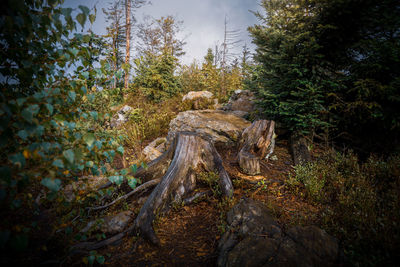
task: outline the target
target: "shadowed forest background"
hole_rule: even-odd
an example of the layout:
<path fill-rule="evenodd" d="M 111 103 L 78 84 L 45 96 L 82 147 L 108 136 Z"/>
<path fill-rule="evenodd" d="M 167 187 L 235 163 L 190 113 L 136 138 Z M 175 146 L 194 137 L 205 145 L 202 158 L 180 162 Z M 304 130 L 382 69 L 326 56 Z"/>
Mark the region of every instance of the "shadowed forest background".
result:
<path fill-rule="evenodd" d="M 36 265 L 41 264 L 119 264 L 116 250 L 107 247 L 71 253 L 71 247 L 80 242 L 100 242 L 110 237 L 101 228 L 102 218 L 118 211 L 130 211 L 135 215 L 144 203 L 124 201 L 103 210 L 90 209 L 113 201 L 147 182 L 138 175 L 153 162 L 145 158 L 142 150 L 156 138 L 168 136 L 170 122 L 183 112 L 206 109 L 215 110 L 224 109 L 231 97 L 241 90 L 251 91 L 256 108 L 244 117 L 250 124 L 258 120 L 272 120 L 276 122 L 277 146 L 274 160 L 266 160 L 270 169 L 260 173 L 265 176 L 250 185 L 231 173 L 237 164 L 229 149 L 218 150 L 236 191 L 229 197 L 224 196 L 213 171 L 203 171 L 197 175 L 211 193 L 189 210 L 183 203 L 174 203 L 170 213 L 157 215 L 153 223 L 156 232 L 162 237 L 162 225 L 177 225 L 183 214 L 207 211 L 215 217 L 209 220 L 216 238 L 205 252 L 198 249 L 199 265 L 216 265 L 216 240 L 229 230 L 226 221 L 227 212 L 244 196 L 260 200 L 273 211 L 282 227 L 312 223 L 336 238 L 342 251 L 341 260 L 337 265 L 371 266 L 394 266 L 398 264 L 400 241 L 400 2 L 392 0 L 261 0 L 261 12 L 253 12 L 259 23 L 248 28 L 255 50 L 240 42 L 237 30 L 231 28 L 228 19 L 220 24 L 224 31 L 220 44 L 211 44 L 203 58 L 188 64 L 182 63 L 182 55 L 191 53 L 185 49 L 185 39 L 178 36 L 185 23 L 172 15 L 155 18 L 149 16 L 140 21 L 136 16 L 141 7 L 150 4 L 145 0 L 110 1 L 108 8 L 101 10 L 81 5 L 73 10 L 56 0 L 20 0 L 6 2 L 0 12 L 0 84 L 0 201 L 1 209 L 0 244 L 2 264 Z M 292 162 L 288 151 L 293 140 L 301 140 L 307 149 L 308 158 L 302 162 Z M 157 250 L 146 243 L 139 243 L 140 233 L 133 233 L 123 241 L 143 256 Z M 299 204 L 300 215 L 289 215 L 278 205 L 282 194 Z M 97 35 L 91 30 L 99 13 L 104 13 L 107 22 L 106 35 Z M 182 97 L 193 91 L 209 91 L 214 98 L 197 101 L 183 101 Z M 82 185 L 90 177 L 104 177 L 108 186 Z M 115 119 L 125 106 L 129 106 L 123 124 L 115 124 Z M 279 190 L 269 184 L 272 174 L 280 178 Z M 91 220 L 100 225 L 85 232 L 81 231 Z M 161 257 L 159 261 L 147 261 L 141 264 L 168 264 Z M 240 45 L 242 53 L 234 53 Z M 226 167 L 230 159 L 233 167 Z M 73 187 L 73 194 L 66 192 Z"/>

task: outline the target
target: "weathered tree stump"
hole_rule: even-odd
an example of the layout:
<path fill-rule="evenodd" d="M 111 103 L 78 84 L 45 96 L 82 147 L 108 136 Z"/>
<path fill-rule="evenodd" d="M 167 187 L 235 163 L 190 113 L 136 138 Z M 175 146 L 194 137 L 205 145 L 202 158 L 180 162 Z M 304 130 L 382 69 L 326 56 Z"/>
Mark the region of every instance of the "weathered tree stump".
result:
<path fill-rule="evenodd" d="M 250 126 L 243 131 L 239 146 L 238 160 L 241 168 L 246 174 L 251 175 L 256 175 L 260 173 L 260 159 L 267 157 L 273 153 L 275 142 L 275 136 L 274 132 L 275 126 L 275 122 L 267 120 L 257 120 Z"/>
<path fill-rule="evenodd" d="M 303 136 L 293 133 L 290 138 L 290 151 L 292 155 L 293 159 L 295 165 L 306 163 L 311 161 L 311 155 L 309 149 L 308 151 L 307 143 L 306 139 Z"/>
<path fill-rule="evenodd" d="M 196 173 L 203 171 L 216 171 L 219 175 L 219 185 L 224 196 L 232 196 L 233 190 L 233 186 L 229 176 L 223 166 L 221 158 L 213 144 L 209 141 L 192 132 L 179 132 L 168 150 L 159 158 L 150 163 L 148 169 L 140 169 L 137 174 L 137 177 L 146 177 L 146 179 L 157 178 L 156 176 L 166 171 L 160 182 L 153 191 L 142 207 L 134 223 L 134 229 L 155 244 L 159 244 L 159 241 L 154 232 L 152 225 L 155 215 L 159 212 L 165 212 L 168 208 L 170 203 L 175 201 L 180 202 L 186 197 L 191 194 L 196 186 L 197 180 Z"/>

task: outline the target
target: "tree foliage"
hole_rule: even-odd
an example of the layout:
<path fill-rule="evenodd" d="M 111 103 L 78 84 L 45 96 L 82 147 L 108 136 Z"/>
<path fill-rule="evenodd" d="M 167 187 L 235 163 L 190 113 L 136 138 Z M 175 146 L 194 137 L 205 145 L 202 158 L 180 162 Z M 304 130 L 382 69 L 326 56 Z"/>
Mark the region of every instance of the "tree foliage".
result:
<path fill-rule="evenodd" d="M 290 129 L 305 134 L 331 130 L 331 134 L 351 137 L 357 146 L 371 149 L 379 138 L 383 129 L 390 137 L 390 142 L 399 140 L 398 106 L 399 94 L 399 16 L 400 9 L 398 1 L 362 1 L 288 0 L 282 1 L 266 0 L 261 3 L 266 14 L 256 13 L 261 23 L 249 28 L 253 41 L 257 46 L 256 59 L 260 66 L 253 80 L 266 116 L 281 122 Z"/>
<path fill-rule="evenodd" d="M 94 41 L 101 44 L 101 40 L 91 34 L 71 33 L 77 30 L 78 23 L 83 27 L 86 21 L 94 22 L 95 17 L 86 6 L 81 6 L 76 10 L 69 8 L 61 8 L 59 1 L 23 1 L 18 3 L 10 2 L 3 10 L 4 15 L 0 21 L 1 43 L 1 106 L 0 110 L 1 162 L 0 170 L 1 174 L 0 197 L 3 221 L 1 232 L 1 247 L 10 246 L 20 250 L 28 245 L 27 234 L 33 226 L 32 221 L 28 222 L 37 207 L 31 193 L 33 187 L 43 186 L 48 200 L 58 199 L 62 202 L 62 195 L 57 194 L 64 185 L 71 182 L 83 173 L 97 175 L 101 172 L 107 174 L 104 164 L 112 161 L 116 153 L 124 153 L 123 149 L 110 133 L 100 130 L 102 124 L 109 115 L 99 110 L 92 110 L 96 95 L 96 88 L 105 84 L 110 68 L 106 61 L 99 60 L 98 55 L 100 51 L 92 45 Z M 111 173 L 110 181 L 118 181 L 112 177 L 125 177 L 120 173 Z M 93 66 L 96 60 L 99 67 Z M 15 230 L 17 224 L 22 224 Z"/>
<path fill-rule="evenodd" d="M 173 96 L 181 91 L 181 86 L 179 78 L 176 74 L 178 63 L 178 57 L 184 54 L 183 49 L 185 42 L 177 38 L 178 31 L 179 33 L 181 22 L 170 16 L 150 21 L 146 20 L 146 24 L 141 24 L 139 28 L 139 37 L 142 41 L 138 44 L 139 58 L 135 59 L 134 65 L 135 74 L 134 83 L 136 88 L 140 90 L 152 100 L 158 102 L 162 100 Z"/>

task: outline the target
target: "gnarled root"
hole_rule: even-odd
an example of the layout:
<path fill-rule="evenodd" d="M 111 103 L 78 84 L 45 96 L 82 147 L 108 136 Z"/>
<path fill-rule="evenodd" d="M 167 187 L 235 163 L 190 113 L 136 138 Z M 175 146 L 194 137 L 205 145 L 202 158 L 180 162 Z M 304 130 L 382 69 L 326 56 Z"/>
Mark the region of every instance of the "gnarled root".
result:
<path fill-rule="evenodd" d="M 193 191 L 196 186 L 196 173 L 200 170 L 217 172 L 220 178 L 219 183 L 223 194 L 228 197 L 232 196 L 233 190 L 233 186 L 229 176 L 223 166 L 221 158 L 212 143 L 196 134 L 191 132 L 179 132 L 176 136 L 174 141 L 166 153 L 173 153 L 173 157 L 171 163 L 161 181 L 155 188 L 142 207 L 134 223 L 134 229 L 155 244 L 159 244 L 159 241 L 153 229 L 152 224 L 155 217 L 156 213 L 166 211 L 172 201 L 180 202 Z M 161 169 L 154 164 L 152 169 Z"/>

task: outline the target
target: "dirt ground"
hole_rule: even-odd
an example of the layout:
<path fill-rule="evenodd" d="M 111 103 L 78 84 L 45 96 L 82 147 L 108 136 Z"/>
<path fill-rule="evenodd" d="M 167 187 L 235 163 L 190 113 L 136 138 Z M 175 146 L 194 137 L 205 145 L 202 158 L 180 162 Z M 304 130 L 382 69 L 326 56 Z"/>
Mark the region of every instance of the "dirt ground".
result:
<path fill-rule="evenodd" d="M 116 245 L 110 246 L 98 251 L 101 255 L 106 255 L 106 265 L 115 266 L 216 266 L 218 240 L 226 229 L 225 221 L 226 213 L 241 197 L 249 197 L 261 201 L 271 210 L 283 227 L 289 224 L 314 224 L 319 207 L 311 206 L 305 202 L 301 196 L 295 194 L 289 190 L 285 183 L 293 169 L 292 162 L 286 141 L 282 140 L 277 143 L 274 154 L 277 158 L 262 161 L 262 174 L 255 176 L 248 176 L 241 173 L 233 150 L 220 151 L 224 161 L 224 165 L 232 180 L 235 188 L 233 201 L 222 201 L 218 197 L 212 196 L 187 206 L 175 207 L 163 216 L 156 219 L 154 226 L 156 233 L 160 240 L 161 246 L 153 245 L 139 237 L 133 236 L 126 237 Z M 131 209 L 137 213 L 137 204 L 131 203 Z"/>

